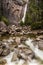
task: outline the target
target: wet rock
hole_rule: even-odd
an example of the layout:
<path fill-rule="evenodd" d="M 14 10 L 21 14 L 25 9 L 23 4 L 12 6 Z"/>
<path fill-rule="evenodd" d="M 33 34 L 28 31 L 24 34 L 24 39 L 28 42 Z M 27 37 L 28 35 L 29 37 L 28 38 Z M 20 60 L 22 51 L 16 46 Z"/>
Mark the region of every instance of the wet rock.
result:
<path fill-rule="evenodd" d="M 24 54 L 23 57 L 25 60 L 29 58 L 28 57 L 31 59 L 34 58 L 34 54 L 30 49 L 30 48 L 25 45 L 19 45 L 19 47 L 18 47 L 20 51 L 21 54 Z M 25 58 L 26 57 L 28 58 Z"/>
<path fill-rule="evenodd" d="M 15 51 L 14 55 L 12 59 L 12 60 L 16 61 L 14 60 L 20 59 L 18 60 L 22 59 L 27 60 L 28 56 L 26 56 L 23 52 L 22 54 L 18 48 L 15 50 Z"/>
<path fill-rule="evenodd" d="M 4 59 L 1 59 L 0 57 L 0 65 L 4 65 L 8 62 Z"/>
<path fill-rule="evenodd" d="M 12 34 L 16 36 L 16 35 L 20 35 L 20 34 L 22 31 L 22 27 L 17 26 L 13 25 L 9 25 L 8 28 L 9 35 L 10 34 Z"/>
<path fill-rule="evenodd" d="M 0 23 L 0 32 L 2 33 L 7 32 L 7 28 L 6 24 L 2 21 Z"/>
<path fill-rule="evenodd" d="M 43 40 L 43 35 L 41 35 L 37 37 L 40 39 Z"/>
<path fill-rule="evenodd" d="M 30 57 L 30 59 L 34 58 L 34 54 L 30 49 L 26 48 L 22 50 L 24 51 L 23 52 L 27 55 L 26 56 Z"/>
<path fill-rule="evenodd" d="M 32 31 L 32 35 L 33 34 L 37 35 L 39 33 L 36 31 Z"/>
<path fill-rule="evenodd" d="M 3 50 L 4 49 L 0 48 L 0 56 L 2 54 Z"/>
<path fill-rule="evenodd" d="M 21 37 L 16 37 L 15 40 L 16 43 L 19 44 L 21 43 L 20 38 Z"/>
<path fill-rule="evenodd" d="M 24 49 L 28 47 L 27 46 L 23 44 L 22 44 L 18 45 L 19 50 L 20 49 Z"/>
<path fill-rule="evenodd" d="M 5 56 L 9 54 L 10 52 L 9 46 L 8 48 L 7 45 L 3 44 L 3 42 L 1 43 L 0 41 L 0 56 Z"/>
<path fill-rule="evenodd" d="M 42 35 L 43 35 L 43 30 L 39 30 L 37 34 Z"/>
<path fill-rule="evenodd" d="M 23 53 L 19 53 L 18 56 L 19 59 L 28 60 L 28 56 L 27 56 Z"/>
<path fill-rule="evenodd" d="M 21 37 L 21 43 L 23 43 L 28 39 L 26 37 Z"/>
<path fill-rule="evenodd" d="M 8 33 L 11 34 L 15 34 L 15 25 L 9 25 L 8 28 Z"/>
<path fill-rule="evenodd" d="M 26 46 L 21 44 L 21 45 L 18 46 L 19 50 L 19 52 L 18 57 L 24 59 L 25 60 L 29 60 L 34 58 L 35 57 L 33 52 L 31 51 L 29 47 Z"/>
<path fill-rule="evenodd" d="M 3 56 L 5 56 L 9 54 L 10 52 L 11 51 L 7 48 L 3 50 L 2 55 Z"/>
<path fill-rule="evenodd" d="M 21 32 L 22 28 L 18 27 L 14 30 L 17 32 Z"/>
<path fill-rule="evenodd" d="M 13 51 L 15 50 L 13 49 L 18 47 L 17 43 L 14 42 L 14 43 L 9 44 L 9 47 L 11 51 Z"/>
<path fill-rule="evenodd" d="M 14 53 L 11 61 L 17 61 L 17 57 L 18 59 L 17 54 L 17 53 Z"/>
<path fill-rule="evenodd" d="M 43 50 L 43 40 L 39 41 L 38 45 L 39 49 Z"/>
<path fill-rule="evenodd" d="M 35 47 L 38 48 L 39 39 L 34 39 L 32 42 Z"/>

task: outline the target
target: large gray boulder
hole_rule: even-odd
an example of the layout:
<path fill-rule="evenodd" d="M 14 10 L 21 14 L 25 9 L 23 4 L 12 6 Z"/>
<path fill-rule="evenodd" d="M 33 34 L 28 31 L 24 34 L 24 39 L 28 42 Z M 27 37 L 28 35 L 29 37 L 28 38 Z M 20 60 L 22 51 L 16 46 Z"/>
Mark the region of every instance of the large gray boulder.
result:
<path fill-rule="evenodd" d="M 0 21 L 0 32 L 5 33 L 3 32 L 7 32 L 7 28 L 6 24 L 2 21 Z"/>
<path fill-rule="evenodd" d="M 7 17 L 9 20 L 11 24 L 17 24 L 18 26 L 18 21 L 20 21 L 22 19 L 24 11 L 25 3 L 26 5 L 26 0 L 3 0 L 3 15 Z"/>

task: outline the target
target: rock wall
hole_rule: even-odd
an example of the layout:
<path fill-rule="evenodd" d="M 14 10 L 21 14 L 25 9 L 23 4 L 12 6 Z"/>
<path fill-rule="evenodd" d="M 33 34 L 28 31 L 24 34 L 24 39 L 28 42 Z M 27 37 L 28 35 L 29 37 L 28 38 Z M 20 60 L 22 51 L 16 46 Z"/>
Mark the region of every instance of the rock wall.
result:
<path fill-rule="evenodd" d="M 15 25 L 19 24 L 17 22 L 21 20 L 23 16 L 25 4 L 26 4 L 26 0 L 3 0 L 3 15 L 7 17 L 8 18 L 10 23 L 13 24 L 17 24 Z"/>
<path fill-rule="evenodd" d="M 0 16 L 1 14 L 1 3 L 0 4 Z M 1 0 L 0 1 L 1 2 Z"/>

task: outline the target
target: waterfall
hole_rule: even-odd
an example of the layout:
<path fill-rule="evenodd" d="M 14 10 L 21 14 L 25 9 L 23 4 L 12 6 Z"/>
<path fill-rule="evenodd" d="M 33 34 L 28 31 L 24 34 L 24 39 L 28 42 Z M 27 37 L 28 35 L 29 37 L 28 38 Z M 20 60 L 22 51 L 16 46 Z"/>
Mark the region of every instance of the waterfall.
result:
<path fill-rule="evenodd" d="M 22 19 L 23 23 L 25 20 L 26 12 L 27 10 L 28 0 L 27 1 L 27 2 L 24 9 L 24 15 Z"/>
<path fill-rule="evenodd" d="M 43 51 L 42 51 L 37 48 L 35 48 L 32 42 L 32 40 L 28 39 L 25 44 L 30 47 L 33 52 L 34 52 L 36 57 L 41 58 L 39 59 L 43 60 Z"/>

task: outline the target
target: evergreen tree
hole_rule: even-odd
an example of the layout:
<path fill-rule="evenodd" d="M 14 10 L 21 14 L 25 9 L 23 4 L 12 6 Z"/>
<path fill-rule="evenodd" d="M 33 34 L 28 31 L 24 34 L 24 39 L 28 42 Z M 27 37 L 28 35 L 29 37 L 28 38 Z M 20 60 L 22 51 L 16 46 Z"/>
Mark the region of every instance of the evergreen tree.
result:
<path fill-rule="evenodd" d="M 43 20 L 43 0 L 29 0 L 29 4 L 28 4 L 28 10 L 27 10 L 26 18 L 25 18 L 25 25 L 27 23 L 27 25 L 31 25 L 34 26 L 36 28 L 35 26 L 37 26 L 37 28 L 39 28 L 38 25 L 40 26 L 40 28 L 43 28 L 42 26 L 42 24 L 41 24 Z M 35 26 L 33 24 L 35 24 Z M 38 23 L 40 23 L 38 24 Z M 40 25 L 39 25 L 40 24 Z"/>

